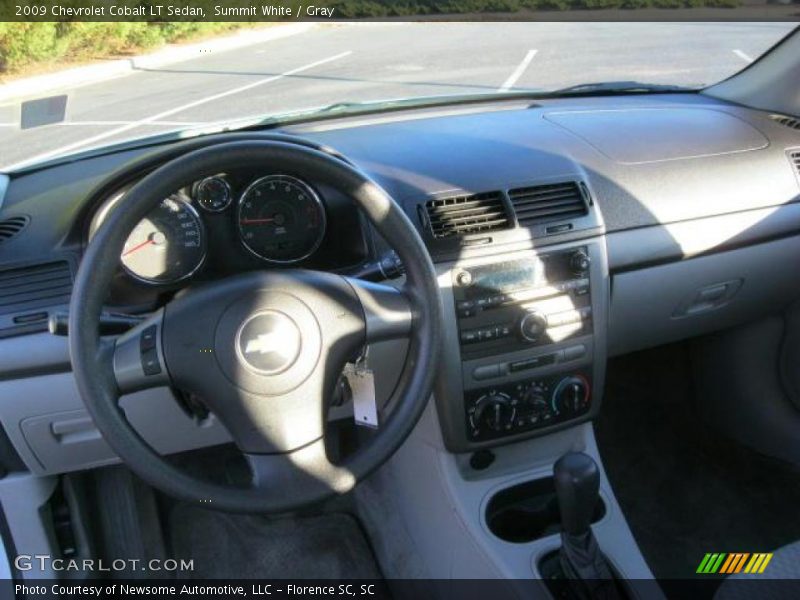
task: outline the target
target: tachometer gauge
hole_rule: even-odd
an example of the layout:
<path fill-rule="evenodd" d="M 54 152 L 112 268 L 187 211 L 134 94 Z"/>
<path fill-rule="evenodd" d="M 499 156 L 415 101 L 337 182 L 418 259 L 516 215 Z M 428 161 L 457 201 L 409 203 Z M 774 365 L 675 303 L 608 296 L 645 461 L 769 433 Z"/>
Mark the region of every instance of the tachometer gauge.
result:
<path fill-rule="evenodd" d="M 190 276 L 200 267 L 205 257 L 205 244 L 202 221 L 195 210 L 183 196 L 175 195 L 163 201 L 144 218 L 132 231 L 125 243 L 121 257 L 122 263 L 127 272 L 134 277 L 147 283 L 162 284 L 174 283 Z"/>
<path fill-rule="evenodd" d="M 194 199 L 201 208 L 210 212 L 220 212 L 226 209 L 230 204 L 232 200 L 232 192 L 229 184 L 222 176 L 212 176 L 201 180 L 194 185 L 193 192 Z"/>
<path fill-rule="evenodd" d="M 319 247 L 325 234 L 326 216 L 322 201 L 311 187 L 303 181 L 287 175 L 274 175 L 258 179 L 247 188 L 239 201 L 238 216 L 239 229 L 243 245 L 255 255 L 265 260 L 276 263 L 293 263 L 307 258 Z"/>

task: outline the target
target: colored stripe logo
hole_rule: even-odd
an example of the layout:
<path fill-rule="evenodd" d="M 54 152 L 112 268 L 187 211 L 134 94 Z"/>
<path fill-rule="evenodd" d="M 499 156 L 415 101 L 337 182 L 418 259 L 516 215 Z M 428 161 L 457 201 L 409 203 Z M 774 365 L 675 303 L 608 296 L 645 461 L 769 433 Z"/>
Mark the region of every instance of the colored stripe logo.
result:
<path fill-rule="evenodd" d="M 696 571 L 699 574 L 733 574 L 742 572 L 747 573 L 758 574 L 763 573 L 772 558 L 773 553 L 706 553 Z"/>

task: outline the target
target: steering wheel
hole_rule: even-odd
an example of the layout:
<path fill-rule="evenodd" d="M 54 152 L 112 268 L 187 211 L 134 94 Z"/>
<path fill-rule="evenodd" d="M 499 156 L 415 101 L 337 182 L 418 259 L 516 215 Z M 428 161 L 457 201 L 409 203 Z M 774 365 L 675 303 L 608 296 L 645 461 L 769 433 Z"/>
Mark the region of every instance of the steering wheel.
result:
<path fill-rule="evenodd" d="M 241 512 L 282 512 L 347 492 L 392 455 L 416 424 L 431 394 L 441 338 L 442 309 L 434 266 L 413 224 L 390 195 L 357 169 L 322 151 L 293 143 L 263 140 L 222 143 L 196 150 L 164 164 L 139 181 L 102 223 L 87 248 L 76 277 L 70 308 L 69 340 L 73 373 L 86 406 L 108 444 L 135 473 L 155 487 L 178 498 L 219 509 Z M 297 269 L 254 271 L 189 288 L 131 330 L 112 341 L 99 335 L 99 318 L 128 233 L 165 197 L 207 175 L 233 168 L 261 168 L 300 174 L 335 188 L 350 197 L 405 264 L 406 280 L 401 288 L 361 281 L 330 273 Z M 225 426 L 249 464 L 252 477 L 247 484 L 215 483 L 184 472 L 150 448 L 126 419 L 118 400 L 124 393 L 166 385 L 199 394 Z M 324 435 L 328 402 L 346 363 L 357 357 L 367 343 L 407 337 L 409 349 L 390 403 L 394 408 L 371 439 L 338 465 L 331 461 L 325 451 Z"/>

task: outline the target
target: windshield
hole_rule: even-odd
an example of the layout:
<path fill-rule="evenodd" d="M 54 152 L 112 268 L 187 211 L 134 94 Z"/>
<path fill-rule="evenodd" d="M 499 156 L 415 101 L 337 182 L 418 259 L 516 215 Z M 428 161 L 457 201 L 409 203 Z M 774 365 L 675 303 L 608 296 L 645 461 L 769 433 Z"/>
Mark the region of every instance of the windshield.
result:
<path fill-rule="evenodd" d="M 67 54 L 54 63 L 28 65 L 5 75 L 0 90 L 0 168 L 7 170 L 77 152 L 165 132 L 197 127 L 211 129 L 224 122 L 340 104 L 339 111 L 353 109 L 353 103 L 419 97 L 520 92 L 552 92 L 573 86 L 608 83 L 603 89 L 646 93 L 648 84 L 698 89 L 719 81 L 745 68 L 795 27 L 787 23 L 530 23 L 363 22 L 328 24 L 305 23 L 246 29 L 235 36 L 227 29 L 220 37 L 188 42 L 123 60 L 112 54 L 85 66 L 69 62 Z"/>

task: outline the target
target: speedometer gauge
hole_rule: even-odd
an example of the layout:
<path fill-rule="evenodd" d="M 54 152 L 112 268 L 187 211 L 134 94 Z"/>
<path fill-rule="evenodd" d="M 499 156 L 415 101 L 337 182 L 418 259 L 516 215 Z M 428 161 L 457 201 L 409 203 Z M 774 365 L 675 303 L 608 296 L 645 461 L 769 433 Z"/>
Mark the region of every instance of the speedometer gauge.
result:
<path fill-rule="evenodd" d="M 239 202 L 238 217 L 239 229 L 242 241 L 248 250 L 262 259 L 276 263 L 293 263 L 307 258 L 320 246 L 325 233 L 326 219 L 324 207 L 320 198 L 308 184 L 296 178 L 285 175 L 272 175 L 257 180 L 246 189 Z"/>
<path fill-rule="evenodd" d="M 121 257 L 122 264 L 129 274 L 138 279 L 149 283 L 162 284 L 173 283 L 189 277 L 200 267 L 205 257 L 205 245 L 202 222 L 194 208 L 182 196 L 176 195 L 163 201 L 144 218 L 132 231 L 125 243 Z"/>

